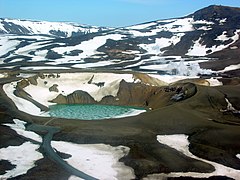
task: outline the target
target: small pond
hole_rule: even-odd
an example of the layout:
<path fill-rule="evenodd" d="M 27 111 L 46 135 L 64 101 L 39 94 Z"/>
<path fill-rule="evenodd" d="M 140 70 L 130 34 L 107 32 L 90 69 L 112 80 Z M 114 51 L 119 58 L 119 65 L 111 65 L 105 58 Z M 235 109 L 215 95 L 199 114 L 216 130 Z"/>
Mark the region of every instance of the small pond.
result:
<path fill-rule="evenodd" d="M 92 105 L 86 104 L 74 104 L 72 105 L 54 105 L 50 106 L 50 111 L 49 109 L 48 114 L 52 117 L 56 117 L 72 119 L 91 120 L 97 120 L 113 118 L 117 118 L 130 116 L 134 116 L 144 112 L 146 112 L 146 110 L 142 108 L 131 107 L 127 106 L 118 106 L 106 105 L 102 105 L 90 104 Z"/>

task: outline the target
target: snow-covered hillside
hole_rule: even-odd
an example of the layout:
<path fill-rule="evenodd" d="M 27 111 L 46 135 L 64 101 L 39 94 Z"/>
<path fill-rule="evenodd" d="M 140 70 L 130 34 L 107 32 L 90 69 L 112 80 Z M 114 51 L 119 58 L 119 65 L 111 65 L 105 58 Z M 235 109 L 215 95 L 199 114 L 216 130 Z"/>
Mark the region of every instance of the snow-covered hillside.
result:
<path fill-rule="evenodd" d="M 68 37 L 86 34 L 91 33 L 100 32 L 106 30 L 110 29 L 109 28 L 103 27 L 91 26 L 87 25 L 83 25 L 75 23 L 54 22 L 40 21 L 25 20 L 15 19 L 0 19 L 0 34 L 8 34 L 29 35 L 46 35 L 60 37 Z"/>
<path fill-rule="evenodd" d="M 209 6 L 190 15 L 180 18 L 154 21 L 124 28 L 110 29 L 102 32 L 85 34 L 80 36 L 67 38 L 56 38 L 37 35 L 32 36 L 26 35 L 9 35 L 4 34 L 0 36 L 0 63 L 2 67 L 12 67 L 24 69 L 29 69 L 37 64 L 39 67 L 48 68 L 56 68 L 56 66 L 68 68 L 97 68 L 120 69 L 132 70 L 164 74 L 195 75 L 199 73 L 204 74 L 211 72 L 200 69 L 199 63 L 203 66 L 221 73 L 230 66 L 238 67 L 240 63 L 239 57 L 240 37 L 239 39 L 240 29 L 239 19 L 240 17 L 240 9 L 236 8 L 220 6 Z M 53 32 L 64 31 L 65 36 L 71 36 L 73 32 L 77 32 L 79 27 L 66 28 L 71 24 L 64 24 L 58 23 L 54 28 Z M 37 26 L 30 30 L 35 34 L 40 34 L 37 30 L 49 35 L 49 31 L 44 27 L 52 27 L 51 23 L 45 22 L 30 22 Z M 19 21 L 24 27 L 29 25 L 29 21 Z M 90 28 L 90 32 L 99 31 L 99 28 Z M 228 54 L 227 58 L 224 58 L 223 54 Z M 29 62 L 31 62 L 31 66 L 29 68 Z M 68 29 L 68 32 L 63 29 Z"/>

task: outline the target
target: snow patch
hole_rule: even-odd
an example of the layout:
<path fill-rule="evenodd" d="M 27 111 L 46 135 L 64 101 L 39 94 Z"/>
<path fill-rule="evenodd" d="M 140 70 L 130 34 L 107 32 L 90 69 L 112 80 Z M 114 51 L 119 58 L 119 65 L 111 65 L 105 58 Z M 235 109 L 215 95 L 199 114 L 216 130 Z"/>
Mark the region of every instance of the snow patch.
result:
<path fill-rule="evenodd" d="M 33 132 L 29 131 L 27 131 L 25 127 L 26 123 L 26 122 L 16 119 L 13 119 L 13 120 L 15 124 L 2 124 L 9 127 L 15 131 L 18 132 L 16 133 L 22 136 L 30 139 L 40 143 L 41 141 L 42 143 L 42 139 L 41 136 L 40 136 L 37 134 Z"/>
<path fill-rule="evenodd" d="M 221 86 L 224 84 L 217 79 L 212 77 L 210 79 L 206 79 L 210 84 L 210 86 Z"/>
<path fill-rule="evenodd" d="M 29 142 L 26 142 L 19 146 L 8 146 L 10 147 L 0 149 L 0 160 L 6 160 L 10 162 L 11 164 L 16 166 L 15 168 L 11 170 L 7 170 L 5 174 L 1 175 L 0 174 L 0 179 L 6 179 L 11 178 L 24 174 L 26 174 L 28 170 L 34 167 L 35 165 L 34 163 L 38 160 L 42 158 L 43 158 L 42 154 L 37 151 L 40 146 Z"/>
<path fill-rule="evenodd" d="M 110 61 L 98 61 L 100 62 L 90 63 L 85 63 L 79 64 L 81 63 L 73 65 L 72 67 L 75 68 L 87 68 L 100 67 L 107 66 L 113 64 L 115 64 Z"/>
<path fill-rule="evenodd" d="M 229 48 L 232 50 L 238 49 L 238 46 L 233 46 Z"/>
<path fill-rule="evenodd" d="M 237 154 L 236 157 L 240 159 L 240 154 Z"/>
<path fill-rule="evenodd" d="M 218 71 L 218 72 L 222 73 L 234 70 L 240 69 L 240 64 L 236 64 L 238 65 L 231 65 L 226 67 L 222 70 Z"/>
<path fill-rule="evenodd" d="M 26 67 L 20 67 L 20 69 L 25 70 L 37 70 L 52 69 L 72 69 L 67 67 L 53 66 L 28 66 Z"/>
<path fill-rule="evenodd" d="M 174 37 L 168 38 L 156 38 L 155 43 L 151 44 L 140 44 L 139 46 L 149 52 L 146 54 L 160 54 L 161 52 L 161 55 L 164 51 L 159 50 L 162 48 L 167 47 L 171 45 L 176 45 L 181 39 L 183 35 L 184 37 L 184 33 L 177 33 L 179 34 L 172 36 Z"/>
<path fill-rule="evenodd" d="M 113 147 L 109 145 L 103 144 L 75 144 L 67 142 L 57 141 L 52 141 L 51 143 L 52 147 L 58 151 L 69 154 L 72 156 L 65 160 L 72 166 L 78 169 L 91 176 L 101 179 L 105 180 L 109 179 L 116 180 L 120 178 L 129 179 L 134 179 L 135 177 L 133 169 L 124 165 L 124 163 L 120 162 L 119 163 L 119 159 L 127 155 L 130 149 L 128 147 L 122 146 Z M 74 179 L 77 177 L 70 177 Z"/>
<path fill-rule="evenodd" d="M 35 76 L 37 74 L 30 74 L 24 73 L 21 73 L 15 77 L 27 78 Z"/>
<path fill-rule="evenodd" d="M 151 22 L 153 23 L 142 24 L 131 26 L 126 28 L 129 29 L 141 29 L 139 30 L 144 29 L 145 29 L 151 26 L 157 25 L 156 24 L 156 22 Z"/>
<path fill-rule="evenodd" d="M 227 37 L 227 31 L 224 31 L 221 35 L 216 38 L 215 40 L 224 41 L 226 41 L 230 39 L 231 38 Z"/>
<path fill-rule="evenodd" d="M 0 57 L 15 49 L 17 45 L 21 44 L 20 43 L 20 41 L 16 40 L 12 40 L 8 37 L 6 36 L 0 36 Z M 4 63 L 3 62 L 1 59 L 0 64 Z"/>
<path fill-rule="evenodd" d="M 15 104 L 18 109 L 19 110 L 23 112 L 25 112 L 29 114 L 36 115 L 38 116 L 41 115 L 41 110 L 32 103 L 22 98 L 20 98 L 14 95 L 14 92 L 16 89 L 17 82 L 11 82 L 13 83 L 5 84 L 3 85 L 3 89 L 4 91 L 7 95 Z"/>
<path fill-rule="evenodd" d="M 8 74 L 6 73 L 0 73 L 0 78 L 4 78 L 8 77 Z"/>
<path fill-rule="evenodd" d="M 208 178 L 212 176 L 225 176 L 230 177 L 234 179 L 239 179 L 240 170 L 232 169 L 234 168 L 227 167 L 218 163 L 212 162 L 198 157 L 192 154 L 189 150 L 189 145 L 188 136 L 187 136 L 183 134 L 177 134 L 175 135 L 159 135 L 157 136 L 157 140 L 162 144 L 166 145 L 174 149 L 191 158 L 210 164 L 215 167 L 215 171 L 211 173 L 207 173 L 187 172 L 188 173 L 180 172 L 174 172 L 167 174 L 161 173 L 163 174 L 155 174 L 149 175 L 145 178 L 143 179 L 154 179 L 172 177 L 185 177 L 204 178 Z"/>
<path fill-rule="evenodd" d="M 225 34 L 223 34 L 218 37 L 214 40 L 219 40 L 223 41 L 231 39 L 234 41 L 226 45 L 222 45 L 224 44 L 217 46 L 215 45 L 210 48 L 207 48 L 205 44 L 204 46 L 201 42 L 201 37 L 197 40 L 195 41 L 193 46 L 189 49 L 187 54 L 185 55 L 192 56 L 207 56 L 205 55 L 213 53 L 219 51 L 220 51 L 228 47 L 236 42 L 239 38 L 239 34 L 240 30 L 236 30 L 234 36 L 227 38 Z"/>
<path fill-rule="evenodd" d="M 80 59 L 87 58 L 93 55 L 97 52 L 97 49 L 106 43 L 107 39 L 118 40 L 122 39 L 125 36 L 118 34 L 109 34 L 111 35 L 100 36 L 94 37 L 94 38 L 87 41 L 84 41 L 80 44 L 75 46 L 61 47 L 51 49 L 59 54 L 63 54 L 74 50 L 81 50 L 84 51 L 77 56 L 79 60 Z M 60 59 L 62 59 L 61 57 Z"/>

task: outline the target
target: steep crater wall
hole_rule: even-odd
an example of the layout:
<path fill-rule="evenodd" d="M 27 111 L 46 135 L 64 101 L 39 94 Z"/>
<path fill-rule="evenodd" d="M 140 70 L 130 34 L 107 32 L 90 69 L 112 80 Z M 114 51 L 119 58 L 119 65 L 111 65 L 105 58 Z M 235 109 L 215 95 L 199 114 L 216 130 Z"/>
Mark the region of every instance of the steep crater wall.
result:
<path fill-rule="evenodd" d="M 34 106 L 39 109 L 39 114 L 49 109 L 49 106 L 56 104 L 93 104 L 112 105 L 129 106 L 142 107 L 148 109 L 155 109 L 173 104 L 174 103 L 188 98 L 194 95 L 197 91 L 196 85 L 192 83 L 180 83 L 169 86 L 164 82 L 144 74 L 138 73 L 129 74 L 123 73 L 100 73 L 85 72 L 81 73 L 73 73 L 45 74 L 41 73 L 10 84 L 14 96 L 13 101 L 26 101 L 30 104 L 27 106 Z M 17 107 L 20 104 L 24 105 L 25 102 L 16 102 Z"/>

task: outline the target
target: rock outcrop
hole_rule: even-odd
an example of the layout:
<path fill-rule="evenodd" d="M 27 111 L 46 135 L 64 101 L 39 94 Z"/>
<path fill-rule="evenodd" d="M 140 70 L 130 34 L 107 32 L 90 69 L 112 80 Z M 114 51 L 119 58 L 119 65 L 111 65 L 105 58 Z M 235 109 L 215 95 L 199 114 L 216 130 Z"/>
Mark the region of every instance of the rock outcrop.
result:
<path fill-rule="evenodd" d="M 62 94 L 58 95 L 55 99 L 54 98 L 51 102 L 59 104 L 90 104 L 97 103 L 88 93 L 81 90 L 78 90 L 76 91 L 71 94 L 67 96 L 63 96 Z"/>

